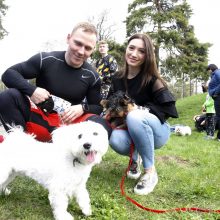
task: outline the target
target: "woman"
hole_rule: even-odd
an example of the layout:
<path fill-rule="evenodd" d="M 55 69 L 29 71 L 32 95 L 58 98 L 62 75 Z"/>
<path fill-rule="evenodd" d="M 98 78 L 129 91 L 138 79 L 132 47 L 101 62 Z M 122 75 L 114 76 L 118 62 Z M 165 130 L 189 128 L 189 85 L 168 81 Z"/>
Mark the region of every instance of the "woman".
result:
<path fill-rule="evenodd" d="M 157 69 L 153 45 L 149 36 L 145 34 L 134 34 L 128 41 L 128 45 L 126 49 L 125 58 L 126 64 L 124 70 L 118 73 L 113 77 L 112 86 L 112 92 L 115 92 L 119 90 L 125 91 L 135 102 L 137 106 L 141 106 L 146 108 L 138 108 L 128 113 L 126 119 L 127 130 L 114 129 L 110 138 L 110 146 L 118 153 L 124 155 L 129 156 L 131 143 L 134 143 L 134 151 L 132 157 L 132 163 L 130 169 L 127 174 L 129 178 L 138 179 L 141 174 L 138 162 L 138 153 L 141 157 L 143 166 L 143 174 L 134 189 L 135 194 L 144 195 L 152 192 L 158 181 L 157 173 L 154 164 L 154 149 L 157 149 L 163 146 L 169 138 L 170 134 L 170 129 L 169 124 L 165 121 L 170 117 L 178 118 L 178 116 L 175 105 L 175 99 L 169 91 L 165 83 L 161 77 Z"/>

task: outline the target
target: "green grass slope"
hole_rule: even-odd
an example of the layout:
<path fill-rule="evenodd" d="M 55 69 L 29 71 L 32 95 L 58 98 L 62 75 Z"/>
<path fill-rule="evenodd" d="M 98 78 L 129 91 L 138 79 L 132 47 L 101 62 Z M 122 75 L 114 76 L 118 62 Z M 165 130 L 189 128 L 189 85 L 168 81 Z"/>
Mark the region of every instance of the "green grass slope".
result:
<path fill-rule="evenodd" d="M 200 114 L 202 105 L 205 99 L 206 94 L 201 94 L 182 99 L 177 101 L 177 107 L 180 117 L 177 119 L 170 119 L 169 124 L 180 124 L 189 125 L 192 129 L 192 135 L 182 137 L 172 134 L 167 144 L 160 149 L 155 151 L 156 165 L 159 178 L 158 184 L 153 192 L 146 196 L 138 196 L 133 193 L 133 188 L 136 182 L 135 180 L 125 179 L 124 188 L 126 195 L 145 207 L 158 210 L 168 210 L 179 207 L 194 207 L 215 210 L 220 210 L 220 165 L 219 161 L 220 155 L 220 143 L 215 140 L 207 141 L 203 139 L 205 134 L 197 132 L 194 128 L 194 123 L 192 119 L 195 114 Z M 167 212 L 163 214 L 158 214 L 146 211 L 133 204 L 122 195 L 120 189 L 120 183 L 128 164 L 128 158 L 118 155 L 109 148 L 108 152 L 101 163 L 93 169 L 92 173 L 87 185 L 91 196 L 91 202 L 93 211 L 93 215 L 87 218 L 83 214 L 74 200 L 71 203 L 68 209 L 74 215 L 76 220 L 147 220 L 173 220 L 177 219 L 182 220 L 215 220 L 220 219 L 220 213 L 208 212 L 209 213 L 193 212 Z M 0 220 L 49 220 L 53 219 L 49 203 L 47 197 L 47 191 L 33 181 L 26 178 L 19 177 L 11 184 L 12 194 L 7 197 L 0 197 Z"/>

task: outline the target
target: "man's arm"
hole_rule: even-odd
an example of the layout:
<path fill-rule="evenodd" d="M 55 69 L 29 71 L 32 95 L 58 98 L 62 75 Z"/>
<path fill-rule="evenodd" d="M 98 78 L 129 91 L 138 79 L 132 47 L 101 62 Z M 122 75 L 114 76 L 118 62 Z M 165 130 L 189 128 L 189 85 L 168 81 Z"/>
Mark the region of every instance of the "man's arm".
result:
<path fill-rule="evenodd" d="M 117 71 L 118 69 L 118 65 L 116 60 L 112 55 L 109 60 L 109 67 L 110 73 L 113 73 Z"/>
<path fill-rule="evenodd" d="M 2 76 L 2 80 L 7 87 L 10 88 L 15 88 L 22 92 L 23 93 L 30 96 L 32 95 L 36 88 L 36 86 L 29 83 L 28 80 L 36 78 L 40 71 L 40 63 L 41 57 L 40 59 L 40 54 L 36 54 L 26 61 L 12 66 L 5 71 Z"/>

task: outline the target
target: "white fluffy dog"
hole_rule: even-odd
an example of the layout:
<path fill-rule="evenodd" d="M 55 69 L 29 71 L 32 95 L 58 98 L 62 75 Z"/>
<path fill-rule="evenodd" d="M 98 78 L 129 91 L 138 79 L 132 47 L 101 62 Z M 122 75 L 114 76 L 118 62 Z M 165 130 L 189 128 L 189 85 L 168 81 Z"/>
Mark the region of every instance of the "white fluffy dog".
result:
<path fill-rule="evenodd" d="M 107 152 L 108 146 L 108 140 L 107 131 L 98 123 L 89 121 L 61 127 L 55 130 L 52 135 L 52 143 L 45 143 L 34 140 L 34 137 L 25 133 L 20 128 L 12 128 L 11 132 L 6 136 L 4 142 L 0 144 L 0 191 L 8 195 L 11 191 L 5 187 L 13 180 L 16 175 L 25 175 L 35 180 L 49 191 L 49 200 L 54 216 L 56 220 L 74 220 L 73 216 L 67 212 L 68 203 L 70 198 L 74 195 L 84 215 L 88 216 L 92 213 L 91 208 L 89 194 L 86 188 L 86 183 L 93 166 L 101 161 L 103 155 Z"/>
<path fill-rule="evenodd" d="M 191 128 L 188 126 L 176 126 L 175 129 L 175 134 L 179 136 L 191 135 Z"/>

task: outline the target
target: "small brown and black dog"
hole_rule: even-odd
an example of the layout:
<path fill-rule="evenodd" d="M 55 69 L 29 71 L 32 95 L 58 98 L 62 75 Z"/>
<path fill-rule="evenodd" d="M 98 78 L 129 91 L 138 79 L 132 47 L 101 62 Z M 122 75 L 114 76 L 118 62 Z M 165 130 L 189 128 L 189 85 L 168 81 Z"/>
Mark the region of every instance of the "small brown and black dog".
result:
<path fill-rule="evenodd" d="M 104 113 L 103 118 L 105 118 L 110 124 L 112 128 L 126 128 L 125 120 L 127 113 L 135 109 L 137 109 L 137 106 L 131 98 L 124 92 L 119 90 L 110 96 L 108 99 L 102 100 L 100 104 L 102 105 L 104 109 Z"/>

